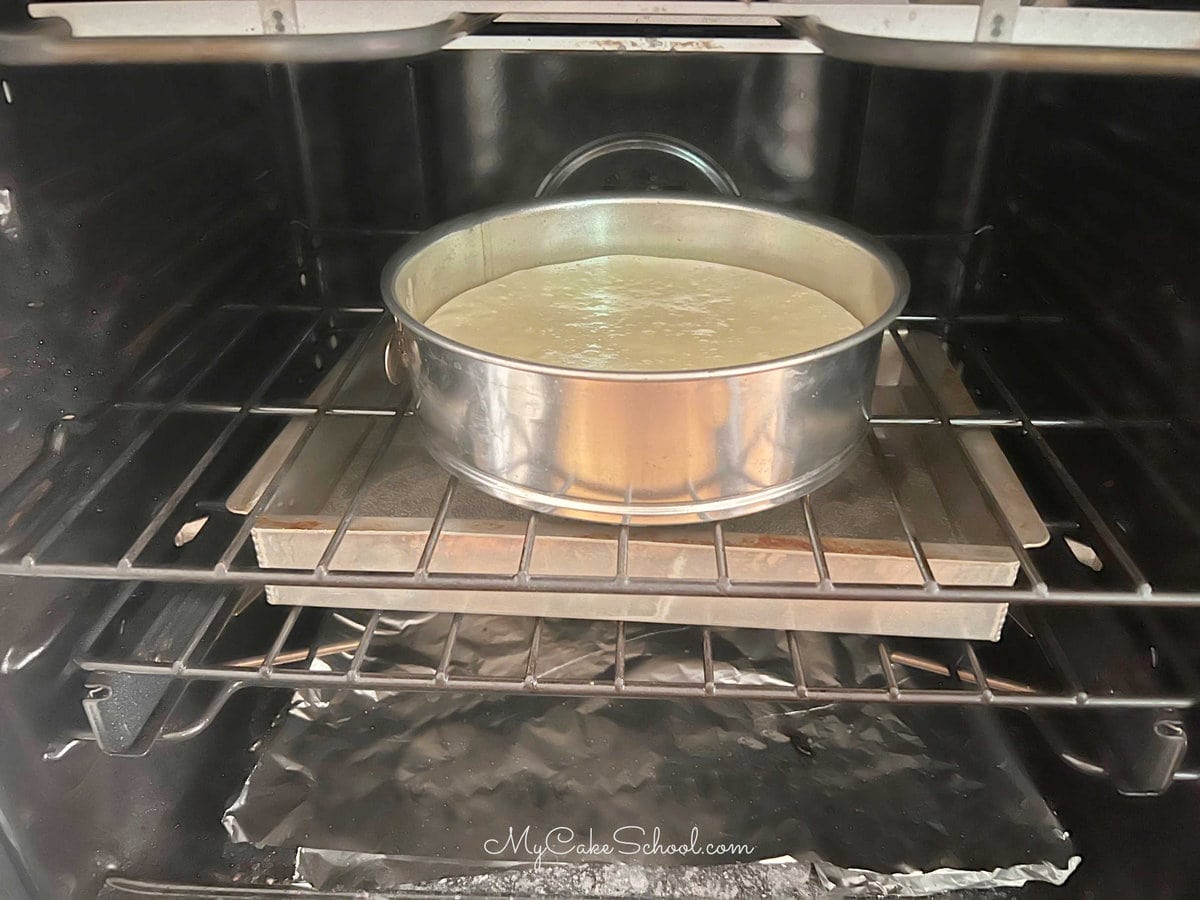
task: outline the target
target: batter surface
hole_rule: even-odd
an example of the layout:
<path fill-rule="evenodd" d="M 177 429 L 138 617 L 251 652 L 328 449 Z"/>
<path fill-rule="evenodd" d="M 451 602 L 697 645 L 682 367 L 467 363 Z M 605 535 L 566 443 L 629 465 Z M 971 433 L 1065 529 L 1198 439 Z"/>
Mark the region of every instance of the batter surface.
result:
<path fill-rule="evenodd" d="M 848 336 L 863 328 L 856 317 L 820 292 L 765 273 L 711 262 L 617 254 L 517 271 L 462 293 L 442 305 L 426 322 L 427 327 L 464 344 L 516 359 L 582 369 L 620 371 L 663 371 L 713 368 L 770 360 L 819 347 Z"/>

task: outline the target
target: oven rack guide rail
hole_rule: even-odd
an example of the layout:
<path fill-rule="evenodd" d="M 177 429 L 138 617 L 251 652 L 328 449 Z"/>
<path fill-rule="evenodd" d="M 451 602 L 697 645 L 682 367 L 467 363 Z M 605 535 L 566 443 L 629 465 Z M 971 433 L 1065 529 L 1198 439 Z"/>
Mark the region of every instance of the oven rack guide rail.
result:
<path fill-rule="evenodd" d="M 983 0 L 979 3 L 913 4 L 900 0 L 819 3 L 586 0 L 103 0 L 99 2 L 32 3 L 29 7 L 30 23 L 23 29 L 0 33 L 0 65 L 211 62 L 321 62 L 415 57 L 441 50 L 473 50 L 821 54 L 859 63 L 961 71 L 1041 71 L 1179 75 L 1200 75 L 1200 13 L 1187 11 L 1023 5 L 1019 0 Z"/>

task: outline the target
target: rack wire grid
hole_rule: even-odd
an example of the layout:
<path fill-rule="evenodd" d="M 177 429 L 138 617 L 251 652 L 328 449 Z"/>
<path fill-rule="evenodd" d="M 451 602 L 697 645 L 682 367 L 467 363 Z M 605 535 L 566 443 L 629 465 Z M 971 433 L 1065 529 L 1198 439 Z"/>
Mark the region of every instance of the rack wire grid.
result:
<path fill-rule="evenodd" d="M 627 554 L 619 552 L 617 569 L 609 577 L 536 575 L 528 571 L 540 516 L 528 515 L 520 567 L 510 575 L 429 571 L 458 482 L 449 476 L 416 567 L 404 572 L 339 571 L 330 566 L 357 511 L 362 491 L 344 513 L 318 563 L 311 569 L 260 569 L 246 551 L 255 519 L 270 505 L 323 416 L 369 416 L 390 436 L 411 414 L 411 409 L 377 406 L 337 406 L 332 403 L 269 403 L 262 400 L 282 373 L 292 365 L 330 311 L 299 307 L 249 308 L 225 307 L 244 322 L 171 398 L 118 400 L 104 413 L 141 415 L 141 424 L 124 445 L 81 489 L 67 497 L 4 497 L 6 510 L 67 500 L 53 516 L 43 515 L 36 531 L 5 542 L 8 552 L 0 556 L 0 575 L 140 581 L 463 590 L 565 591 L 834 600 L 892 599 L 910 601 L 1076 605 L 1200 606 L 1200 591 L 1155 588 L 1117 534 L 1119 527 L 1103 517 L 1044 435 L 1049 430 L 1102 429 L 1118 437 L 1129 450 L 1139 452 L 1124 436 L 1125 427 L 1167 428 L 1163 422 L 1120 422 L 1107 415 L 1042 417 L 1028 414 L 970 338 L 960 336 L 955 343 L 1012 411 L 1003 415 L 951 415 L 908 349 L 904 330 L 890 329 L 906 365 L 935 414 L 873 417 L 874 427 L 927 427 L 945 430 L 1019 564 L 1021 574 L 1014 588 L 953 586 L 938 583 L 892 480 L 891 499 L 922 580 L 921 586 L 841 584 L 830 579 L 824 548 L 810 502 L 801 500 L 818 579 L 815 583 L 731 579 L 721 523 L 709 527 L 717 577 L 707 580 L 633 576 L 627 570 Z M 1108 570 L 1121 573 L 1123 585 L 1095 588 L 1051 585 L 1012 527 L 961 438 L 971 428 L 1016 432 L 1039 454 L 1045 468 L 1075 507 L 1075 521 L 1094 538 L 1095 548 Z M 144 561 L 143 554 L 214 465 L 247 419 L 303 420 L 304 429 L 251 511 L 213 560 L 201 563 Z M 63 538 L 106 488 L 134 462 L 151 437 L 183 416 L 218 416 L 225 424 L 161 501 L 131 543 L 113 559 L 57 559 Z M 248 330 L 265 319 L 306 315 L 308 324 L 241 403 L 194 400 L 189 395 Z M 376 308 L 340 309 L 358 334 L 326 396 L 334 397 L 376 332 L 390 321 Z M 1164 502 L 1183 504 L 1169 484 L 1150 482 L 1162 490 Z M 902 316 L 900 325 L 938 323 L 936 317 Z M 619 526 L 618 544 L 628 546 L 629 526 Z M 867 444 L 877 456 L 883 451 L 873 433 Z M 1141 460 L 1146 472 L 1154 474 L 1154 464 Z M 169 365 L 170 352 L 153 370 Z"/>
<path fill-rule="evenodd" d="M 628 572 L 629 526 L 619 527 L 616 570 L 609 576 L 538 575 L 529 571 L 540 517 L 528 515 L 518 570 L 508 575 L 430 571 L 458 483 L 449 476 L 417 563 L 409 572 L 340 571 L 331 565 L 362 500 L 361 485 L 312 569 L 260 569 L 248 544 L 255 519 L 268 507 L 321 420 L 339 416 L 370 417 L 386 439 L 407 426 L 410 408 L 336 405 L 338 389 L 390 318 L 381 307 L 227 303 L 214 314 L 209 337 L 184 335 L 118 399 L 88 418 L 86 427 L 98 434 L 122 434 L 115 450 L 85 468 L 88 477 L 63 489 L 52 476 L 17 481 L 0 500 L 0 511 L 40 512 L 0 549 L 0 575 L 127 582 L 81 645 L 77 660 L 84 670 L 222 683 L 205 716 L 211 716 L 243 686 L 350 687 L 388 690 L 537 691 L 560 694 L 647 697 L 747 696 L 814 702 L 976 703 L 1026 707 L 1189 707 L 1200 693 L 1190 664 L 1155 610 L 1200 606 L 1200 592 L 1186 587 L 1156 587 L 1120 536 L 1121 526 L 1101 512 L 1046 436 L 1058 432 L 1104 433 L 1117 444 L 1190 535 L 1200 534 L 1200 520 L 1129 433 L 1171 430 L 1166 419 L 1117 417 L 1061 362 L 1054 375 L 1081 397 L 1088 415 L 1038 415 L 1025 409 L 971 333 L 976 327 L 1056 327 L 1053 315 L 902 316 L 890 330 L 906 366 L 928 403 L 929 415 L 874 417 L 873 428 L 933 428 L 947 433 L 1020 566 L 1013 587 L 952 587 L 938 582 L 893 481 L 890 497 L 921 579 L 921 585 L 844 584 L 832 580 L 817 519 L 808 500 L 799 501 L 818 578 L 814 583 L 731 579 L 721 523 L 710 526 L 715 579 L 642 578 Z M 453 617 L 440 664 L 428 672 L 370 672 L 363 669 L 383 613 L 367 610 L 361 636 L 339 646 L 293 645 L 296 624 L 312 611 L 293 607 L 257 653 L 213 663 L 212 646 L 232 617 L 268 584 L 322 587 L 654 594 L 777 598 L 790 601 L 893 600 L 1013 604 L 1037 615 L 1048 606 L 1134 607 L 1158 636 L 1185 690 L 1096 693 L 1069 671 L 1052 686 L 988 674 L 973 642 L 931 641 L 929 653 L 910 653 L 876 642 L 885 682 L 871 685 L 811 685 L 793 632 L 779 641 L 794 677 L 789 685 L 723 685 L 714 674 L 711 628 L 699 628 L 703 678 L 677 683 L 627 681 L 625 624 L 617 624 L 611 676 L 584 682 L 557 681 L 537 669 L 543 622 L 533 619 L 525 671 L 507 678 L 453 673 L 448 668 L 463 614 Z M 1002 433 L 1020 442 L 1069 503 L 1070 515 L 1048 524 L 1056 538 L 1067 532 L 1086 535 L 1104 569 L 1104 585 L 1048 577 L 1043 562 L 1023 546 L 962 440 L 974 428 Z M 153 469 L 156 461 L 144 459 L 151 440 L 184 420 L 218 422 L 181 477 L 167 485 L 124 549 L 101 559 L 74 540 L 94 505 L 123 478 Z M 94 641 L 144 583 L 190 583 L 228 587 L 173 652 L 148 658 L 104 656 Z M 262 421 L 275 427 L 302 421 L 303 430 L 247 517 L 231 521 L 221 542 L 197 541 L 172 561 L 153 551 L 198 511 L 219 516 L 229 487 L 249 465 L 238 452 L 239 434 Z M 917 364 L 907 344 L 907 329 L 935 329 L 1006 409 L 1000 414 L 953 415 Z M 261 374 L 234 400 L 197 397 L 198 389 L 258 329 L 289 334 L 270 359 L 257 358 L 240 370 Z M 332 331 L 349 340 L 329 341 L 323 353 L 344 361 L 322 403 L 278 399 L 278 383 L 303 365 L 319 334 Z M 63 436 L 82 424 L 69 418 L 52 429 L 41 465 L 50 471 L 65 458 Z M 312 668 L 313 660 L 341 654 L 349 660 L 342 670 Z M 154 394 L 176 369 L 182 373 L 166 397 Z M 209 358 L 190 368 L 182 364 L 207 345 Z M 917 670 L 936 676 L 913 687 L 909 675 Z M 870 452 L 883 452 L 873 432 Z"/>
<path fill-rule="evenodd" d="M 743 629 L 577 620 L 557 620 L 552 629 L 543 618 L 529 617 L 518 666 L 503 674 L 465 669 L 455 659 L 455 646 L 464 631 L 486 632 L 488 617 L 459 613 L 437 613 L 445 628 L 436 661 L 395 664 L 393 653 L 404 645 L 403 628 L 393 629 L 385 611 L 260 606 L 275 620 L 274 628 L 262 629 L 250 655 L 227 656 L 221 642 L 240 610 L 261 599 L 261 588 L 224 588 L 209 598 L 197 624 L 181 636 L 172 652 L 134 652 L 105 657 L 101 635 L 126 613 L 137 585 L 130 585 L 113 599 L 80 644 L 77 663 L 89 674 L 149 676 L 188 683 L 205 682 L 217 688 L 184 725 L 167 726 L 168 708 L 158 726 L 165 741 L 183 740 L 205 729 L 237 691 L 251 687 L 415 692 L 535 693 L 553 696 L 700 700 L 715 697 L 818 705 L 829 702 L 976 705 L 1026 709 L 1184 709 L 1199 702 L 1194 669 L 1175 638 L 1152 618 L 1144 623 L 1162 663 L 1185 688 L 1171 692 L 1093 693 L 1056 636 L 1054 628 L 1035 611 L 1032 621 L 1047 658 L 1017 679 L 989 671 L 981 658 L 991 649 L 971 640 L 853 637 L 872 649 L 880 665 L 853 684 L 811 678 L 803 647 L 812 636 L 793 631 L 771 631 L 776 654 L 752 661 L 752 671 L 790 672 L 790 678 L 729 678 L 727 662 L 744 668 L 746 662 L 726 659 L 716 647 L 726 646 L 723 637 Z M 632 662 L 652 653 L 653 639 L 668 632 L 680 636 L 694 665 L 679 667 L 669 679 L 628 677 Z M 564 678 L 539 662 L 554 642 L 554 658 L 562 659 L 564 649 L 595 658 L 596 676 Z M 298 623 L 305 617 L 339 625 L 332 633 L 324 627 L 304 629 L 307 637 L 295 642 Z M 611 645 L 611 651 L 595 651 L 597 644 Z"/>

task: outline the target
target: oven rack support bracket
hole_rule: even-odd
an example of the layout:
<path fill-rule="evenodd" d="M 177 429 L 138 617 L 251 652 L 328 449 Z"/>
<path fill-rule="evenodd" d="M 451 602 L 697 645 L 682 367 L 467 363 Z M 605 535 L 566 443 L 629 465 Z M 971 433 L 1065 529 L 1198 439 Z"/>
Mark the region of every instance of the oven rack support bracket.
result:
<path fill-rule="evenodd" d="M 1175 709 L 1100 712 L 1092 721 L 1107 738 L 1090 756 L 1075 749 L 1075 741 L 1067 736 L 1060 721 L 1039 711 L 1028 711 L 1030 720 L 1052 750 L 1064 764 L 1082 774 L 1108 781 L 1118 793 L 1128 796 L 1155 796 L 1164 793 L 1176 782 L 1197 780 L 1200 773 L 1182 768 L 1187 754 L 1188 736 L 1183 722 Z"/>
<path fill-rule="evenodd" d="M 1200 76 L 1200 12 L 1020 5 L 1019 0 L 984 0 L 980 3 L 911 4 L 904 0 L 810 3 L 607 0 L 351 0 L 103 0 L 99 2 L 33 3 L 27 30 L 0 33 L 0 65 L 209 62 L 320 62 L 415 57 L 441 50 L 479 50 L 821 54 L 866 64 L 960 71 L 1043 71 Z M 605 26 L 622 26 L 605 35 Z"/>
<path fill-rule="evenodd" d="M 153 741 L 151 722 L 156 710 L 165 707 L 164 699 L 171 686 L 171 678 L 165 677 L 115 673 L 90 676 L 84 687 L 83 709 L 98 746 L 107 754 L 117 756 L 143 756 Z"/>
<path fill-rule="evenodd" d="M 159 674 L 125 672 L 89 673 L 84 686 L 83 710 L 99 747 L 107 754 L 118 756 L 142 756 L 161 735 L 187 688 L 187 682 L 176 677 L 173 669 L 182 669 L 192 660 L 204 657 L 242 601 L 242 591 L 225 592 L 214 602 L 211 593 L 191 589 L 164 591 L 165 597 L 153 598 L 131 616 L 129 631 L 136 640 L 126 651 L 130 659 L 172 660 L 172 666 Z"/>

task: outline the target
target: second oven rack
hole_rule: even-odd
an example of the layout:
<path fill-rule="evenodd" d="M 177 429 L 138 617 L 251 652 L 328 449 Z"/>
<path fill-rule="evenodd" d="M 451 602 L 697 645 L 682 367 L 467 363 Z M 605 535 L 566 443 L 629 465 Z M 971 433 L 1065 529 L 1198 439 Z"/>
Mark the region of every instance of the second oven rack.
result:
<path fill-rule="evenodd" d="M 50 753 L 66 752 L 75 741 L 95 739 L 106 753 L 140 756 L 156 744 L 190 740 L 205 731 L 234 698 L 249 688 L 323 692 L 516 694 L 617 700 L 770 701 L 809 707 L 832 703 L 979 706 L 1023 711 L 1065 763 L 1085 775 L 1106 778 L 1124 793 L 1156 793 L 1196 775 L 1183 767 L 1188 743 L 1184 713 L 1200 701 L 1195 668 L 1154 610 L 1144 611 L 1137 629 L 1164 675 L 1157 686 L 1115 688 L 1096 675 L 1096 666 L 1040 609 L 1023 618 L 1042 652 L 1020 647 L 1021 677 L 998 675 L 1011 662 L 996 645 L 959 640 L 806 635 L 798 632 L 759 631 L 754 644 L 775 649 L 747 662 L 736 650 L 747 630 L 578 620 L 506 619 L 505 634 L 525 633 L 523 645 L 505 645 L 503 670 L 478 666 L 493 617 L 467 614 L 390 614 L 379 611 L 270 606 L 259 589 L 213 589 L 177 594 L 158 606 L 147 593 L 164 588 L 130 583 L 113 598 L 80 642 L 75 661 L 84 673 L 88 730 L 72 733 Z M 845 638 L 859 654 L 879 661 L 846 680 L 831 681 L 826 653 Z M 433 656 L 407 646 L 405 622 L 441 625 Z M 1057 711 L 1091 719 L 1082 750 L 1072 728 L 1045 715 Z M 1114 623 L 1100 619 L 1088 639 L 1102 644 Z M 465 654 L 477 663 L 462 663 L 455 649 L 463 641 L 476 649 Z M 552 661 L 572 660 L 573 676 L 564 677 Z M 1137 660 L 1117 659 L 1108 662 L 1137 669 Z M 1106 645 L 1094 655 L 1117 652 Z M 660 653 L 670 666 L 656 665 Z"/>
<path fill-rule="evenodd" d="M 404 644 L 402 629 L 392 631 L 389 616 L 412 618 L 415 614 L 293 606 L 286 609 L 265 605 L 258 589 L 227 589 L 185 598 L 195 612 L 192 619 L 163 608 L 185 626 L 154 647 L 125 645 L 120 655 L 106 651 L 105 631 L 130 616 L 138 584 L 119 592 L 82 640 L 75 662 L 87 673 L 133 675 L 222 684 L 224 689 L 204 718 L 211 718 L 237 690 L 249 687 L 504 693 L 540 693 L 553 696 L 700 699 L 716 697 L 778 701 L 982 705 L 1002 707 L 1094 709 L 1187 708 L 1200 704 L 1195 692 L 1090 692 L 1077 670 L 1086 668 L 1068 658 L 1051 622 L 1035 613 L 1028 623 L 1042 644 L 1047 661 L 1032 675 L 1019 680 L 991 671 L 983 662 L 990 650 L 980 641 L 922 638 L 862 638 L 873 644 L 883 674 L 844 684 L 815 683 L 806 673 L 802 632 L 776 631 L 777 658 L 791 673 L 790 682 L 730 683 L 721 679 L 720 660 L 712 650 L 720 635 L 745 629 L 570 620 L 568 637 L 548 638 L 543 617 L 528 617 L 522 667 L 507 674 L 490 674 L 451 667 L 460 630 L 491 617 L 460 613 L 438 613 L 447 625 L 437 665 L 378 670 L 371 663 L 373 650 Z M 648 635 L 683 631 L 693 636 L 696 670 L 674 679 L 646 681 L 626 677 L 633 628 L 641 639 Z M 580 647 L 579 656 L 589 655 L 582 634 L 598 629 L 609 634 L 612 653 L 594 653 L 604 674 L 588 679 L 558 677 L 539 668 L 539 659 L 551 642 Z M 1178 682 L 1196 684 L 1196 673 L 1161 621 L 1149 614 L 1142 621 L 1158 661 Z M 219 647 L 223 634 L 253 604 L 273 620 L 249 653 L 223 659 Z M 338 621 L 353 635 L 339 640 L 297 639 L 298 623 L 312 617 Z M 913 679 L 917 672 L 937 677 Z"/>

